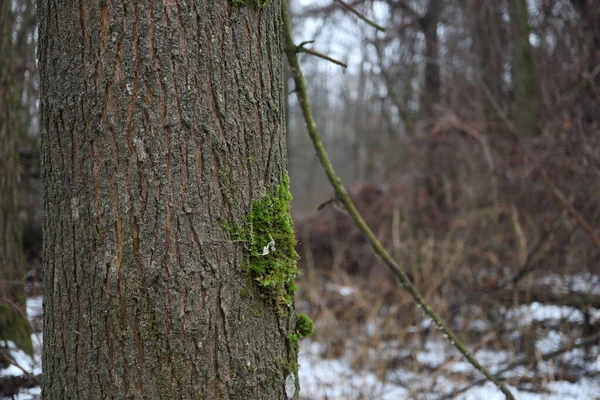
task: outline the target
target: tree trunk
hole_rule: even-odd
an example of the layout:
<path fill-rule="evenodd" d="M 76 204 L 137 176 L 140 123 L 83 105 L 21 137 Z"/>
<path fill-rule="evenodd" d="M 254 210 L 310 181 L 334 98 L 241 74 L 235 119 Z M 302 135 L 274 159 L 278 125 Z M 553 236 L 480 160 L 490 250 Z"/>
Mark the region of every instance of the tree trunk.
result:
<path fill-rule="evenodd" d="M 235 1 L 233 6 L 225 0 L 187 2 L 182 0 L 62 1 L 39 0 L 42 157 L 44 188 L 44 399 L 275 399 L 298 398 L 296 318 L 293 303 L 294 278 L 297 272 L 287 190 L 280 1 Z"/>
<path fill-rule="evenodd" d="M 431 118 L 433 115 L 433 107 L 435 103 L 440 101 L 441 80 L 440 76 L 439 53 L 439 40 L 437 31 L 442 7 L 441 0 L 431 0 L 426 14 L 420 21 L 421 26 L 425 39 L 425 67 L 424 90 L 422 108 L 426 112 L 426 117 Z"/>
<path fill-rule="evenodd" d="M 600 5 L 591 0 L 571 0 L 572 4 L 578 13 L 581 26 L 582 38 L 585 44 L 584 46 L 585 52 L 583 56 L 585 60 L 585 73 L 590 74 L 595 73 L 594 78 L 588 81 L 585 91 L 585 96 L 590 96 L 581 101 L 589 104 L 580 104 L 581 109 L 585 114 L 589 122 L 593 123 L 600 120 L 600 118 L 595 101 L 590 101 L 587 99 L 599 99 L 598 95 L 600 86 L 600 74 L 596 70 L 600 64 Z"/>
<path fill-rule="evenodd" d="M 468 19 L 472 25 L 471 29 L 473 41 L 474 61 L 477 76 L 476 81 L 479 88 L 483 117 L 490 121 L 499 119 L 498 110 L 492 102 L 496 103 L 497 107 L 504 109 L 505 99 L 502 81 L 504 58 L 502 50 L 506 48 L 506 40 L 504 25 L 502 18 L 502 4 L 497 2 L 491 2 L 483 0 L 474 0 L 469 2 L 466 8 Z"/>
<path fill-rule="evenodd" d="M 536 65 L 532 47 L 529 40 L 530 32 L 530 26 L 528 20 L 527 0 L 509 0 L 509 7 L 513 39 L 512 85 L 514 94 L 514 122 L 516 130 L 520 136 L 528 136 L 540 134 L 539 123 L 539 107 L 540 103 Z"/>
<path fill-rule="evenodd" d="M 0 3 L 0 193 L 0 341 L 11 341 L 32 356 L 31 330 L 25 314 L 24 266 L 22 252 L 21 225 L 19 217 L 19 137 L 19 114 L 20 106 L 17 83 L 15 78 L 14 49 L 12 37 L 13 33 L 14 16 L 12 12 L 12 2 L 6 1 Z"/>

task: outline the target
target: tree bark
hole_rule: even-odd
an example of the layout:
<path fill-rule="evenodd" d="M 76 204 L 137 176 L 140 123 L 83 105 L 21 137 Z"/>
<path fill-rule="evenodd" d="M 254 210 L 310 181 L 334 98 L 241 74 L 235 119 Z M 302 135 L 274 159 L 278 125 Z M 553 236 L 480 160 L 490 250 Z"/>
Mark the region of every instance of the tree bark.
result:
<path fill-rule="evenodd" d="M 0 192 L 0 341 L 11 341 L 32 356 L 31 329 L 26 317 L 25 308 L 24 270 L 22 248 L 22 229 L 19 216 L 19 182 L 20 176 L 19 145 L 19 90 L 15 76 L 13 33 L 14 16 L 11 1 L 5 1 L 0 4 Z"/>
<path fill-rule="evenodd" d="M 252 243 L 232 237 L 231 227 L 245 224 L 255 204 L 287 189 L 280 0 L 239 2 L 233 6 L 225 0 L 187 2 L 183 0 L 61 1 L 39 0 L 42 157 L 44 205 L 44 399 L 275 399 L 298 398 L 297 347 L 289 338 L 297 331 L 291 282 L 284 285 L 292 304 L 281 306 L 258 287 L 259 277 L 250 274 L 252 256 L 246 250 Z M 265 247 L 283 260 L 295 257 L 295 253 L 275 239 L 275 247 Z"/>

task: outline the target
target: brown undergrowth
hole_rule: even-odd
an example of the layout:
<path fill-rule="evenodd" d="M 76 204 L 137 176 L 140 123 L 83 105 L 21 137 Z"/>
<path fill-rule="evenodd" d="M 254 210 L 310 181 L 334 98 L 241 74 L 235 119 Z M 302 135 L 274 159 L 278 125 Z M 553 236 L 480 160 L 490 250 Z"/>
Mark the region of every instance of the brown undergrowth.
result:
<path fill-rule="evenodd" d="M 374 232 L 408 273 L 427 300 L 474 349 L 503 351 L 506 366 L 518 359 L 531 366 L 528 373 L 510 377 L 509 382 L 532 391 L 540 391 L 549 378 L 540 361 L 544 349 L 540 345 L 550 334 L 559 334 L 564 346 L 600 333 L 600 228 L 600 131 L 596 125 L 582 130 L 563 120 L 560 132 L 548 132 L 537 138 L 516 140 L 508 135 L 483 134 L 484 127 L 461 121 L 453 114 L 442 114 L 424 134 L 397 144 L 409 149 L 401 171 L 391 171 L 396 180 L 383 183 L 358 183 L 351 189 L 351 196 Z M 345 213 L 331 200 L 321 210 L 296 221 L 303 274 L 299 283 L 299 308 L 313 317 L 316 324 L 315 339 L 326 344 L 324 357 L 338 357 L 351 353 L 354 367 L 375 370 L 382 380 L 391 379 L 389 374 L 398 368 L 435 373 L 459 359 L 450 354 L 441 365 L 432 365 L 419 361 L 418 354 L 437 338 L 422 313 L 373 254 L 368 244 Z M 561 358 L 559 353 L 554 360 L 552 380 L 574 380 L 596 373 L 586 369 L 587 359 Z M 561 318 L 529 319 L 517 311 L 546 305 L 562 310 Z M 472 380 L 472 373 L 454 373 L 457 382 Z M 598 346 L 588 345 L 586 357 L 598 356 Z"/>

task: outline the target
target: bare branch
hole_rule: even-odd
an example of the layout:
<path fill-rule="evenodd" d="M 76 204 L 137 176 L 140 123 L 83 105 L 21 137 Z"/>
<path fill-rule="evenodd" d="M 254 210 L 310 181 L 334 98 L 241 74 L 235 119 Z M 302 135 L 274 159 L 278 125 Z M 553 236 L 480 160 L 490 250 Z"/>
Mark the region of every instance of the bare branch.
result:
<path fill-rule="evenodd" d="M 41 384 L 40 380 L 36 376 L 29 372 L 23 367 L 9 356 L 3 352 L 1 350 L 0 353 L 0 357 L 1 357 L 10 364 L 21 370 L 24 374 L 35 382 L 39 385 L 41 385 Z"/>
<path fill-rule="evenodd" d="M 375 252 L 383 261 L 426 314 L 431 318 L 433 322 L 445 335 L 450 342 L 469 362 L 475 368 L 498 387 L 508 400 L 514 400 L 514 397 L 508 388 L 497 378 L 488 371 L 471 353 L 464 344 L 433 309 L 407 275 L 391 256 L 374 234 L 356 208 L 341 180 L 333 168 L 327 154 L 317 128 L 308 99 L 306 84 L 298 62 L 297 53 L 297 47 L 293 41 L 290 21 L 287 4 L 287 0 L 282 0 L 282 16 L 284 27 L 284 48 L 296 86 L 298 99 L 307 127 L 309 135 L 313 143 L 319 160 L 328 178 L 334 189 L 337 200 L 343 204 L 356 226 L 366 238 Z"/>
<path fill-rule="evenodd" d="M 595 233 L 594 229 L 583 217 L 571 204 L 564 193 L 550 181 L 545 170 L 542 170 L 542 176 L 546 184 L 549 188 L 554 196 L 562 206 L 566 209 L 576 221 L 579 226 L 587 233 L 589 237 L 596 246 L 600 249 L 600 237 Z"/>
<path fill-rule="evenodd" d="M 385 32 L 386 28 L 383 27 L 367 17 L 353 7 L 341 0 L 335 0 L 333 1 L 338 3 L 344 8 L 356 15 L 357 17 L 365 22 L 369 25 L 380 31 Z"/>
<path fill-rule="evenodd" d="M 420 17 L 420 15 L 410 7 L 408 3 L 404 0 L 400 0 L 392 3 L 392 5 L 397 7 L 407 12 L 411 15 L 416 17 Z"/>
<path fill-rule="evenodd" d="M 314 50 L 305 48 L 300 45 L 301 46 L 297 46 L 295 52 L 298 53 L 304 53 L 318 57 L 338 65 L 344 68 L 347 68 L 347 64 L 335 59 L 328 56 L 324 54 Z M 307 43 L 309 42 L 305 42 L 303 43 Z"/>
<path fill-rule="evenodd" d="M 597 343 L 600 338 L 600 333 L 598 333 L 574 342 L 558 350 L 541 355 L 541 361 L 547 361 L 567 352 L 579 347 L 582 347 Z M 496 373 L 500 376 L 507 372 L 508 372 L 519 366 L 537 362 L 537 360 L 533 361 L 529 357 L 524 357 L 510 364 Z M 446 395 L 440 399 L 454 399 L 459 395 L 469 390 L 474 387 L 484 384 L 487 380 L 481 379 L 460 389 Z"/>

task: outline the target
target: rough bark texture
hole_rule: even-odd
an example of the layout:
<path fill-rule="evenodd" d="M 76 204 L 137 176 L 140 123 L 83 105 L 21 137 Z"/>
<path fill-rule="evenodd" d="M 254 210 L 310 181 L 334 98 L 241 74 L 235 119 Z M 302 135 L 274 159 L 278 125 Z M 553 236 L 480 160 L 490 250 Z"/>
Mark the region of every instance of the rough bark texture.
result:
<path fill-rule="evenodd" d="M 39 1 L 41 88 L 42 165 L 44 185 L 44 256 L 45 260 L 44 337 L 44 399 L 281 399 L 298 397 L 296 346 L 286 338 L 297 329 L 293 304 L 282 311 L 262 296 L 248 273 L 247 243 L 232 240 L 227 228 L 241 223 L 256 201 L 271 195 L 284 180 L 286 166 L 280 1 L 273 1 L 265 7 L 232 6 L 225 0 Z"/>
<path fill-rule="evenodd" d="M 19 105 L 18 87 L 15 79 L 14 48 L 12 39 L 14 16 L 11 9 L 12 5 L 10 1 L 0 2 L 0 341 L 11 341 L 28 353 L 32 355 L 31 331 L 25 312 L 24 269 L 22 251 L 21 228 L 19 217 L 19 150 L 18 145 L 19 123 L 18 119 Z"/>

